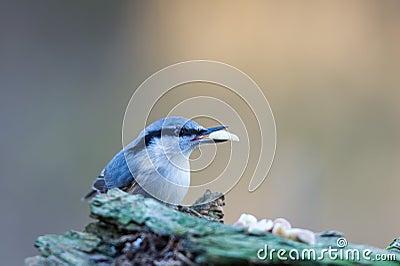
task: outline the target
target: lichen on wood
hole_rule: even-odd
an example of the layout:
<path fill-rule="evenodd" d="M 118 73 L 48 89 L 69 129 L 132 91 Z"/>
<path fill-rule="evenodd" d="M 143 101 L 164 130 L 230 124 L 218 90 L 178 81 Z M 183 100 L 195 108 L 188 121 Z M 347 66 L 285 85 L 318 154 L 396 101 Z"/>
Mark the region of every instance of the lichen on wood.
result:
<path fill-rule="evenodd" d="M 277 236 L 270 233 L 249 233 L 242 228 L 188 215 L 173 209 L 153 199 L 137 195 L 130 195 L 114 188 L 105 195 L 98 195 L 90 203 L 91 217 L 97 220 L 86 226 L 83 232 L 70 231 L 62 235 L 47 235 L 39 237 L 35 243 L 41 255 L 26 259 L 25 265 L 35 266 L 54 265 L 197 265 L 202 264 L 215 265 L 278 264 L 283 263 L 333 265 L 368 264 L 400 265 L 400 253 L 394 251 L 375 248 L 370 246 L 349 244 L 342 250 L 354 249 L 360 251 L 367 249 L 371 251 L 370 257 L 380 254 L 394 256 L 395 261 L 372 261 L 362 258 L 334 259 L 321 251 L 330 247 L 336 247 L 336 242 L 339 236 L 334 234 L 323 234 L 317 237 L 317 243 L 313 246 Z M 282 261 L 276 256 L 263 260 L 256 255 L 260 249 L 264 249 L 267 245 L 269 251 L 273 249 L 288 252 L 295 250 L 300 254 L 305 250 L 312 249 L 318 254 L 323 254 L 320 258 L 313 260 L 292 260 Z M 219 201 L 207 205 L 217 210 L 213 215 L 220 218 L 221 209 L 216 207 L 223 204 Z M 204 209 L 196 209 L 204 215 L 210 214 Z"/>

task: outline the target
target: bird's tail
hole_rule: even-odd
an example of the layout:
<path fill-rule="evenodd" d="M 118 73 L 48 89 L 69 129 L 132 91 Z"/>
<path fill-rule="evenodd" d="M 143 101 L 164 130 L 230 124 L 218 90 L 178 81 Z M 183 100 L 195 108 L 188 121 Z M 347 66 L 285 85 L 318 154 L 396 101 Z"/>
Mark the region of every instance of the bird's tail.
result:
<path fill-rule="evenodd" d="M 91 191 L 83 197 L 82 196 L 81 201 L 85 201 L 90 199 L 96 195 L 98 193 L 103 193 L 107 192 L 107 189 L 105 181 L 103 176 L 99 176 L 93 183 Z"/>
<path fill-rule="evenodd" d="M 80 199 L 82 200 L 80 201 L 85 201 L 90 199 L 95 196 L 96 193 L 97 195 L 97 190 L 92 190 Z"/>

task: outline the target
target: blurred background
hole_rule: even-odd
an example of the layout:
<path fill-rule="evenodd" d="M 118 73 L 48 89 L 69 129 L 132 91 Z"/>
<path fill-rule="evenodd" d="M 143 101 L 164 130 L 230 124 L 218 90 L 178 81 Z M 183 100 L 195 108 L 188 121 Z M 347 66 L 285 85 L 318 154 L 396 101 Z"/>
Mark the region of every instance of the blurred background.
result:
<path fill-rule="evenodd" d="M 259 84 L 271 105 L 277 125 L 277 145 L 276 156 L 268 178 L 256 192 L 250 194 L 247 189 L 251 172 L 246 173 L 237 186 L 226 195 L 226 223 L 233 223 L 243 212 L 255 214 L 259 218 L 287 217 L 294 226 L 319 231 L 331 229 L 343 231 L 349 241 L 385 247 L 393 238 L 400 236 L 398 204 L 400 165 L 400 88 L 400 1 L 389 1 L 206 1 L 196 2 L 176 1 L 2 1 L 0 11 L 0 143 L 1 147 L 0 224 L 3 246 L 0 252 L 3 265 L 20 265 L 25 257 L 37 254 L 32 244 L 39 235 L 50 233 L 60 234 L 70 229 L 82 230 L 89 221 L 87 204 L 78 200 L 88 190 L 94 177 L 121 147 L 121 131 L 124 112 L 132 93 L 149 75 L 171 64 L 192 59 L 206 59 L 224 62 L 242 70 Z M 166 104 L 157 107 L 155 117 L 169 111 Z"/>

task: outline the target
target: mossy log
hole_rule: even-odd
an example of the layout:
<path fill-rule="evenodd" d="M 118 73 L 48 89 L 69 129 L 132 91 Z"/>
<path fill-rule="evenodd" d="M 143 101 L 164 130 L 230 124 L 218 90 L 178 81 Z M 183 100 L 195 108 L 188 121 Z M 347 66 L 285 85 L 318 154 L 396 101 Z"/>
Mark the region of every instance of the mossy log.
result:
<path fill-rule="evenodd" d="M 333 257 L 322 249 L 337 248 L 337 235 L 328 233 L 317 237 L 317 242 L 314 246 L 298 242 L 268 233 L 249 234 L 245 229 L 188 215 L 166 206 L 153 199 L 143 197 L 139 195 L 130 195 L 118 190 L 110 190 L 107 195 L 98 195 L 90 203 L 91 216 L 97 221 L 86 226 L 84 232 L 70 231 L 62 235 L 49 235 L 41 236 L 34 242 L 41 255 L 25 259 L 25 265 L 35 266 L 54 265 L 196 265 L 200 264 L 215 265 L 292 264 L 348 265 L 352 264 L 383 265 L 400 265 L 400 254 L 394 243 L 391 250 L 385 250 L 363 245 L 349 244 L 340 251 L 345 254 L 347 250 L 356 250 L 360 252 L 360 259 L 355 256 L 343 256 Z M 258 250 L 263 249 L 268 245 L 268 254 L 272 249 L 286 251 L 281 253 L 286 255 L 287 260 L 283 260 L 276 253 L 271 257 L 260 259 L 257 255 L 265 256 L 264 252 Z M 301 254 L 306 254 L 309 250 L 313 250 L 317 253 L 315 258 L 310 257 L 301 259 Z M 392 261 L 381 261 L 373 260 L 378 253 L 380 258 L 387 257 Z M 370 250 L 369 256 L 371 260 L 365 259 L 362 255 L 365 250 Z M 293 259 L 298 255 L 300 259 Z"/>

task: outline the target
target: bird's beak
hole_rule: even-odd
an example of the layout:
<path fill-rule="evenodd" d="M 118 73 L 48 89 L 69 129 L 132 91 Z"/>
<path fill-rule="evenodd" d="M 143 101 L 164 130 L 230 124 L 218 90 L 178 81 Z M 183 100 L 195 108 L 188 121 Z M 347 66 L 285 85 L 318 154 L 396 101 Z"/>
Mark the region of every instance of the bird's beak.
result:
<path fill-rule="evenodd" d="M 219 127 L 214 127 L 206 129 L 207 130 L 203 132 L 202 135 L 205 136 L 217 131 L 218 131 L 228 128 L 227 126 L 217 126 Z"/>
<path fill-rule="evenodd" d="M 224 142 L 229 140 L 234 141 L 239 141 L 239 139 L 236 135 L 229 132 L 223 129 L 229 128 L 226 126 L 219 126 L 217 127 L 209 128 L 204 131 L 201 135 L 196 138 L 200 140 L 200 144 L 217 143 Z"/>

